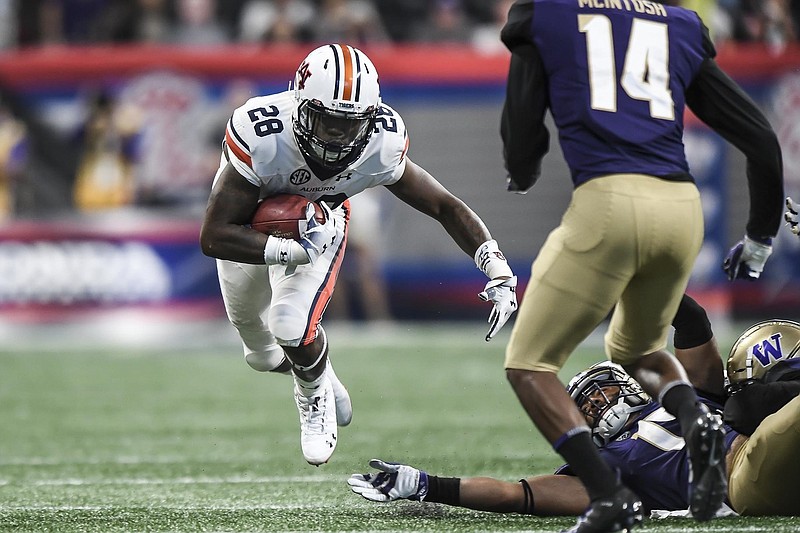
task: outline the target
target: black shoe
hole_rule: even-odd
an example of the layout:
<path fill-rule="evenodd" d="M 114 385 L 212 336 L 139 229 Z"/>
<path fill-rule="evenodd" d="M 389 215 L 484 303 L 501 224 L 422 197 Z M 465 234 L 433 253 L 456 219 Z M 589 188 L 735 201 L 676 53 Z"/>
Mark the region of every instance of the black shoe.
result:
<path fill-rule="evenodd" d="M 719 416 L 711 414 L 706 406 L 701 404 L 703 411 L 685 435 L 685 440 L 690 460 L 690 509 L 694 518 L 699 521 L 707 521 L 714 517 L 721 506 L 727 494 L 728 485 L 725 464 L 724 430 Z"/>
<path fill-rule="evenodd" d="M 642 505 L 640 499 L 628 488 L 621 486 L 614 495 L 608 498 L 599 498 L 591 502 L 588 508 L 573 527 L 567 530 L 563 530 L 562 533 L 609 533 L 616 532 L 627 533 L 643 522 Z"/>

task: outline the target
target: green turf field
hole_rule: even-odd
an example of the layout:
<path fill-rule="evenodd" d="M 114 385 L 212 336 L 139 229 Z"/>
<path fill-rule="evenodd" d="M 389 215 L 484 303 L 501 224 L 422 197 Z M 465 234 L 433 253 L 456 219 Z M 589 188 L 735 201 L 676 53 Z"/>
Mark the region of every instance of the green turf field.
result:
<path fill-rule="evenodd" d="M 503 336 L 488 344 L 483 341 L 483 325 L 465 329 L 402 326 L 390 334 L 357 329 L 329 330 L 337 372 L 352 392 L 355 413 L 352 425 L 340 431 L 338 448 L 330 463 L 318 468 L 307 465 L 299 449 L 299 429 L 288 376 L 258 374 L 246 366 L 235 343 L 188 351 L 176 349 L 91 349 L 1 350 L 0 362 L 0 530 L 46 532 L 201 531 L 556 531 L 575 522 L 573 518 L 547 519 L 474 512 L 437 505 L 408 502 L 375 505 L 351 493 L 345 481 L 350 473 L 362 471 L 370 457 L 406 462 L 439 474 L 488 475 L 513 480 L 530 473 L 548 473 L 560 462 L 525 417 L 503 375 L 502 362 Z M 734 518 L 699 524 L 682 518 L 648 522 L 642 531 L 760 531 L 779 532 L 800 531 L 800 520 Z M 562 377 L 595 360 L 598 350 L 584 349 L 571 360 Z"/>

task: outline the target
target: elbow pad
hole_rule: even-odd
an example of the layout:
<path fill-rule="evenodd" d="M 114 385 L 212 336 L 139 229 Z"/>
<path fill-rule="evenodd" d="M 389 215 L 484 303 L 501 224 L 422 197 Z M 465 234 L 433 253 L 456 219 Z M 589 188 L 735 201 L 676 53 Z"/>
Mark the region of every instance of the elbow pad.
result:
<path fill-rule="evenodd" d="M 674 338 L 673 342 L 676 349 L 687 349 L 699 346 L 711 340 L 713 336 L 713 332 L 705 309 L 689 296 L 684 294 L 672 324 L 675 329 Z"/>

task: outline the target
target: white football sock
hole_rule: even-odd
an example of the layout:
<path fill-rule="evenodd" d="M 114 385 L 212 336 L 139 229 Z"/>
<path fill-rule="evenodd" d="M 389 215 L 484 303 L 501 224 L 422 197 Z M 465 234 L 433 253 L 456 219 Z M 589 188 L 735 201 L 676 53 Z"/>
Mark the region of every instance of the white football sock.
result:
<path fill-rule="evenodd" d="M 302 379 L 295 374 L 294 377 L 295 382 L 300 392 L 307 397 L 313 396 L 318 390 L 325 379 L 327 379 L 327 375 L 324 370 L 317 378 L 312 381 L 307 381 Z"/>

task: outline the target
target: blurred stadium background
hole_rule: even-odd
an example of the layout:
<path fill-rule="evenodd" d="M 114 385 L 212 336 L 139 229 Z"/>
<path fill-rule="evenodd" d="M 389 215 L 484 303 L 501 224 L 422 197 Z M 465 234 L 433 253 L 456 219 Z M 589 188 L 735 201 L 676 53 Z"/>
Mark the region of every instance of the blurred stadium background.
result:
<path fill-rule="evenodd" d="M 0 319 L 5 340 L 25 343 L 23 332 L 36 325 L 89 324 L 92 335 L 120 323 L 120 337 L 131 331 L 137 317 L 145 320 L 134 337 L 146 337 L 152 323 L 213 321 L 223 317 L 213 262 L 201 254 L 196 243 L 200 219 L 216 165 L 224 124 L 233 109 L 251 95 L 284 90 L 301 58 L 317 43 L 342 39 L 363 48 L 380 69 L 384 99 L 402 113 L 411 134 L 410 155 L 483 216 L 525 285 L 529 263 L 569 202 L 570 181 L 555 138 L 540 181 L 527 196 L 506 193 L 498 127 L 507 58 L 497 37 L 510 1 L 444 0 L 434 1 L 210 0 L 7 0 L 0 3 L 0 193 Z M 353 217 L 368 228 L 352 239 L 351 253 L 328 318 L 332 321 L 482 321 L 487 309 L 474 296 L 483 278 L 436 224 L 378 190 Z M 686 142 L 691 167 L 702 189 L 708 232 L 689 290 L 710 309 L 718 328 L 771 315 L 796 318 L 800 309 L 800 241 L 781 231 L 763 280 L 756 284 L 726 282 L 719 267 L 724 252 L 742 236 L 749 205 L 742 155 L 687 114 Z M 716 38 L 720 62 L 767 112 L 783 142 L 788 193 L 800 197 L 798 169 L 800 124 L 800 53 L 795 36 L 797 2 L 705 1 L 687 5 L 700 11 Z"/>
<path fill-rule="evenodd" d="M 239 343 L 224 317 L 213 261 L 200 253 L 197 237 L 227 118 L 248 96 L 284 90 L 300 60 L 318 43 L 344 40 L 365 50 L 379 69 L 384 99 L 402 114 L 410 132 L 410 155 L 482 215 L 525 286 L 531 260 L 569 202 L 571 184 L 555 138 L 539 183 L 525 196 L 506 193 L 498 130 L 508 58 L 497 37 L 510 1 L 501 0 L 0 0 L 0 404 L 0 422 L 6 433 L 0 452 L 0 526 L 18 530 L 258 530 L 264 509 L 282 519 L 276 529 L 301 531 L 308 483 L 316 483 L 325 513 L 353 503 L 340 480 L 375 454 L 400 452 L 435 469 L 512 477 L 527 471 L 547 472 L 558 461 L 525 420 L 503 378 L 500 363 L 507 330 L 488 346 L 482 340 L 488 308 L 475 297 L 485 280 L 439 226 L 381 191 L 356 207 L 352 244 L 328 318 L 339 374 L 351 380 L 362 418 L 342 445 L 339 464 L 321 476 L 291 477 L 306 470 L 296 446 L 296 421 L 288 386 L 270 391 L 262 406 L 277 404 L 265 436 L 265 411 L 252 404 L 264 381 L 239 360 Z M 719 266 L 728 248 L 742 237 L 749 207 L 743 156 L 687 114 L 686 143 L 691 166 L 703 193 L 708 235 L 688 290 L 708 308 L 725 349 L 740 325 L 772 316 L 800 319 L 800 241 L 782 229 L 761 282 L 727 283 Z M 765 110 L 783 142 L 787 193 L 800 199 L 800 50 L 796 37 L 800 2 L 784 0 L 688 0 L 682 3 L 699 11 L 714 35 L 721 63 Z M 461 530 L 525 529 L 523 520 L 472 523 L 475 515 L 435 512 L 420 526 L 422 514 L 403 507 L 404 522 L 364 526 L 374 507 L 356 504 L 353 514 L 339 510 L 338 523 L 311 522 L 311 529 L 448 530 L 435 522 L 448 515 Z M 264 507 L 262 487 L 244 494 L 238 475 L 275 484 L 268 493 L 278 507 Z M 565 371 L 574 371 L 597 356 L 598 336 Z M 182 478 L 192 489 L 181 503 L 170 488 Z M 224 514 L 244 505 L 245 522 L 226 522 Z M 205 505 L 224 509 L 203 525 Z M 426 436 L 420 445 L 406 423 Z M 154 496 L 167 510 L 153 510 Z M 243 407 L 232 419 L 230 406 Z"/>

